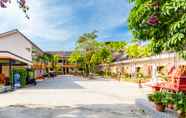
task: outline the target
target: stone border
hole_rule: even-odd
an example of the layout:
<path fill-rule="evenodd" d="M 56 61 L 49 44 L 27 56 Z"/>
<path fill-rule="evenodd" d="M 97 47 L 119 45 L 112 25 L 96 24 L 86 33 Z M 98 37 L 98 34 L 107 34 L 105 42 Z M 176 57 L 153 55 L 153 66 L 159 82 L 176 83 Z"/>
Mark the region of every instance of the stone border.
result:
<path fill-rule="evenodd" d="M 0 89 L 0 93 L 5 93 L 11 91 L 12 91 L 12 90 L 11 86 L 1 86 Z"/>
<path fill-rule="evenodd" d="M 154 107 L 154 105 L 147 100 L 145 99 L 136 99 L 135 102 L 135 104 L 137 107 L 138 108 L 141 110 L 144 110 L 144 112 L 149 114 L 153 117 L 151 118 L 177 118 L 178 117 L 176 112 L 168 109 L 165 110 L 165 112 L 157 112 Z"/>

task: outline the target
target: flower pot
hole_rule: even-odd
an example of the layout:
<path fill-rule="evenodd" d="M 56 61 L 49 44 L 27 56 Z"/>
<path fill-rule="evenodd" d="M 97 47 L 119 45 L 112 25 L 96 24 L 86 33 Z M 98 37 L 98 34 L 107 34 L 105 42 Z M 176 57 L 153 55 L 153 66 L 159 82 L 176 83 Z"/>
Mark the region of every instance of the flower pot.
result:
<path fill-rule="evenodd" d="M 178 118 L 186 118 L 186 112 L 178 111 L 177 112 L 178 114 Z"/>
<path fill-rule="evenodd" d="M 156 106 L 155 107 L 157 111 L 161 112 L 165 111 L 165 105 L 161 104 L 162 103 L 158 103 L 154 105 Z"/>
<path fill-rule="evenodd" d="M 160 87 L 154 87 L 152 88 L 154 92 L 160 91 Z"/>

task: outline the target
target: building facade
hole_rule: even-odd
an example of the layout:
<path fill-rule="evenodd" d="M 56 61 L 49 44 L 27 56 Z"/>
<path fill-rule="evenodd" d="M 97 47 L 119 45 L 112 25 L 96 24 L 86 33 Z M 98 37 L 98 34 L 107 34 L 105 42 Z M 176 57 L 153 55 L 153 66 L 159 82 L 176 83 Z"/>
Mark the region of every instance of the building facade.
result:
<path fill-rule="evenodd" d="M 169 70 L 173 67 L 177 67 L 181 65 L 185 65 L 186 63 L 186 61 L 181 58 L 175 53 L 162 53 L 162 54 L 154 56 L 141 58 L 133 59 L 123 59 L 125 60 L 115 62 L 109 65 L 100 65 L 100 71 L 106 71 L 106 70 L 112 74 L 113 75 L 122 75 L 125 77 L 131 77 L 136 78 L 139 73 L 144 77 L 156 80 L 154 79 L 160 78 L 160 79 L 164 77 L 166 78 L 168 75 Z"/>
<path fill-rule="evenodd" d="M 77 71 L 77 65 L 75 64 L 70 64 L 68 60 L 72 52 L 70 51 L 51 51 L 47 52 L 48 54 L 57 55 L 61 58 L 58 60 L 58 64 L 57 64 L 59 68 L 58 71 L 58 73 L 65 74 L 63 75 L 70 74 L 71 74 Z"/>
<path fill-rule="evenodd" d="M 32 68 L 33 64 L 33 55 L 36 53 L 40 53 L 42 56 L 43 52 L 40 48 L 39 48 L 24 35 L 19 31 L 17 30 L 14 30 L 0 34 L 0 72 L 0 85 L 6 84 L 8 82 L 6 81 L 11 81 L 11 75 L 14 68 Z M 33 53 L 33 49 L 35 49 L 38 51 L 34 52 Z M 36 73 L 35 76 L 38 76 Z"/>

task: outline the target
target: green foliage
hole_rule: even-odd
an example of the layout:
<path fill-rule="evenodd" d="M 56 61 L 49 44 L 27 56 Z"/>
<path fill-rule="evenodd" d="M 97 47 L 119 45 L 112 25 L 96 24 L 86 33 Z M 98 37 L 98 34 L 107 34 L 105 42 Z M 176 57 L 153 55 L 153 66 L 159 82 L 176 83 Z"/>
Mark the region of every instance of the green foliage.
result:
<path fill-rule="evenodd" d="M 154 101 L 153 98 L 154 100 L 153 95 L 154 94 L 148 94 L 148 96 L 147 96 L 149 101 L 152 102 Z"/>
<path fill-rule="evenodd" d="M 53 55 L 45 53 L 45 54 L 37 56 L 35 60 L 33 60 L 37 63 L 41 63 L 48 64 L 52 62 L 53 60 Z"/>
<path fill-rule="evenodd" d="M 164 92 L 165 96 L 163 99 L 162 99 L 165 105 L 172 104 L 174 104 L 175 100 L 175 98 L 176 94 L 171 92 Z"/>
<path fill-rule="evenodd" d="M 165 92 L 154 92 L 156 93 L 150 94 L 148 95 L 148 99 L 156 104 L 160 104 L 167 105 L 167 101 L 166 97 L 167 93 Z"/>
<path fill-rule="evenodd" d="M 127 46 L 126 50 L 125 50 L 127 54 L 130 58 L 135 58 L 140 57 L 140 53 L 139 48 L 140 48 L 137 44 L 134 44 Z"/>
<path fill-rule="evenodd" d="M 129 16 L 128 21 L 129 28 L 135 38 L 141 41 L 146 41 L 146 40 L 150 41 L 151 45 L 151 50 L 155 53 L 159 53 L 163 51 L 175 51 L 180 53 L 181 54 L 185 48 L 186 42 L 186 0 L 129 0 L 129 2 L 133 3 L 133 7 L 131 11 Z"/>
<path fill-rule="evenodd" d="M 58 65 L 57 65 L 60 58 L 62 58 L 58 55 L 54 54 L 55 55 L 44 53 L 46 54 L 41 55 L 37 57 L 36 62 L 38 62 L 46 64 L 46 65 L 50 63 L 51 64 L 51 68 L 55 70 L 56 72 L 58 69 Z M 47 74 L 49 71 L 49 70 L 47 67 L 46 70 Z"/>
<path fill-rule="evenodd" d="M 149 101 L 151 101 L 155 103 L 162 103 L 162 104 L 167 106 L 169 104 L 174 104 L 176 106 L 176 110 L 180 110 L 182 113 L 186 113 L 186 95 L 184 93 L 180 92 L 175 93 L 169 92 L 165 92 L 161 91 L 163 92 L 156 92 L 152 94 L 149 94 L 148 97 Z"/>
<path fill-rule="evenodd" d="M 14 75 L 15 73 L 19 73 L 20 75 L 20 77 L 21 87 L 25 87 L 26 85 L 26 81 L 27 73 L 26 69 L 20 69 L 22 68 L 18 69 L 13 69 L 13 70 Z"/>
<path fill-rule="evenodd" d="M 51 55 L 50 61 L 52 64 L 52 68 L 55 69 L 57 68 L 57 64 L 60 58 L 60 56 L 56 54 L 55 55 Z"/>
<path fill-rule="evenodd" d="M 89 33 L 85 33 L 84 35 L 80 36 L 79 40 L 77 41 L 75 51 L 71 54 L 69 60 L 67 60 L 71 63 L 76 63 L 80 65 L 80 69 L 83 70 L 84 74 L 88 75 L 90 73 L 96 73 L 96 69 L 99 64 L 108 64 L 113 61 L 112 54 L 115 52 L 119 52 L 124 50 L 124 46 L 126 46 L 126 42 L 119 41 L 115 42 L 99 42 L 96 40 L 97 36 L 96 32 L 93 32 Z"/>
<path fill-rule="evenodd" d="M 182 112 L 186 112 L 186 95 L 184 93 L 180 92 L 179 92 L 175 94 L 177 95 L 176 96 L 174 101 L 175 101 L 176 108 L 177 110 L 181 110 Z"/>
<path fill-rule="evenodd" d="M 74 51 L 70 56 L 68 60 L 70 63 L 77 63 L 81 62 L 81 55 L 79 51 Z"/>
<path fill-rule="evenodd" d="M 35 75 L 34 77 L 34 70 L 28 72 L 28 77 L 31 77 L 29 78 L 34 79 Z"/>
<path fill-rule="evenodd" d="M 91 72 L 95 71 L 95 65 L 98 63 L 99 59 L 99 55 L 96 53 L 99 49 L 99 45 L 100 45 L 96 40 L 97 37 L 96 32 L 93 32 L 89 33 L 85 33 L 84 35 L 80 36 L 80 37 L 76 44 L 76 48 L 74 52 L 70 55 L 69 62 L 73 63 L 77 63 L 81 66 L 79 67 L 85 72 L 83 73 L 87 75 Z"/>
<path fill-rule="evenodd" d="M 110 49 L 111 52 L 119 52 L 124 50 L 124 47 L 128 44 L 124 41 L 111 41 L 113 42 L 109 41 L 111 42 L 105 42 L 105 46 L 109 49 Z"/>
<path fill-rule="evenodd" d="M 151 56 L 152 55 L 151 51 L 149 47 L 149 45 L 139 46 L 141 45 L 135 44 L 130 44 L 132 45 L 128 45 L 125 50 L 125 51 L 129 58 L 135 58 L 144 57 Z"/>

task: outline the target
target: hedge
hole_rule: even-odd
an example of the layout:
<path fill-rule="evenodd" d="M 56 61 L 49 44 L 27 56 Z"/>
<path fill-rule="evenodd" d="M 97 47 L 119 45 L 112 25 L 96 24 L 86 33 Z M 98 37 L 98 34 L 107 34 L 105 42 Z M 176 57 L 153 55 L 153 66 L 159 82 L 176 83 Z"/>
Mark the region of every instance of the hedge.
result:
<path fill-rule="evenodd" d="M 26 69 L 13 69 L 13 76 L 15 73 L 19 73 L 20 75 L 20 79 L 21 87 L 25 87 L 26 85 L 26 81 L 27 73 Z"/>

